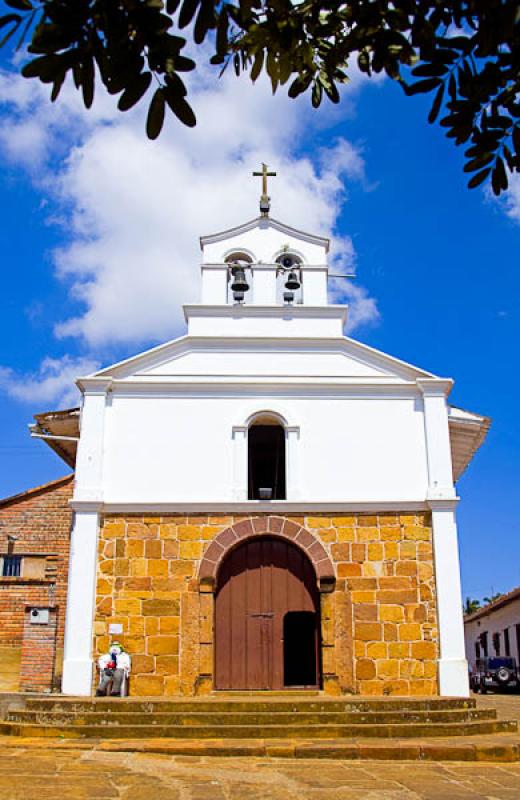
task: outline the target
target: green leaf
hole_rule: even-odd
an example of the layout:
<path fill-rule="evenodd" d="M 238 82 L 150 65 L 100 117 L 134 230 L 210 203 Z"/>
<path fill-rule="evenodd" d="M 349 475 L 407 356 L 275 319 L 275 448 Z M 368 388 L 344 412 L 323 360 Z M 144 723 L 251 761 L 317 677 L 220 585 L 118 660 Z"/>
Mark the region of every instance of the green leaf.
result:
<path fill-rule="evenodd" d="M 133 107 L 136 103 L 140 101 L 148 89 L 152 79 L 152 75 L 150 72 L 146 72 L 139 75 L 124 91 L 120 97 L 118 103 L 118 109 L 121 111 L 125 111 Z"/>
<path fill-rule="evenodd" d="M 0 17 L 0 28 L 4 27 L 10 23 L 14 22 L 19 24 L 23 18 L 18 14 L 8 14 Z"/>
<path fill-rule="evenodd" d="M 441 84 L 439 87 L 434 99 L 431 109 L 428 116 L 428 122 L 432 124 L 437 118 L 441 107 L 444 94 L 444 84 Z"/>
<path fill-rule="evenodd" d="M 25 40 L 25 38 L 35 18 L 36 12 L 37 14 L 37 9 L 33 9 L 31 13 L 27 15 L 26 21 L 16 47 L 16 51 L 20 50 Z"/>
<path fill-rule="evenodd" d="M 196 63 L 191 59 L 182 55 L 178 55 L 175 59 L 174 63 L 176 71 L 180 72 L 184 72 L 191 71 L 196 67 Z"/>
<path fill-rule="evenodd" d="M 439 63 L 429 63 L 425 64 L 422 64 L 416 67 L 412 71 L 412 75 L 420 77 L 438 77 L 443 75 L 447 72 L 448 68 L 445 64 Z"/>
<path fill-rule="evenodd" d="M 369 74 L 370 72 L 370 61 L 368 52 L 363 51 L 358 54 L 358 66 L 361 72 Z"/>
<path fill-rule="evenodd" d="M 333 103 L 337 104 L 340 100 L 340 96 L 338 91 L 334 83 L 327 84 L 323 82 L 323 87 L 328 97 Z"/>
<path fill-rule="evenodd" d="M 153 95 L 149 108 L 147 117 L 146 128 L 147 135 L 149 139 L 154 140 L 159 136 L 164 122 L 165 110 L 165 100 L 163 90 L 163 88 L 158 88 Z"/>
<path fill-rule="evenodd" d="M 55 55 L 46 55 L 34 59 L 23 67 L 21 72 L 23 77 L 30 78 L 37 77 L 43 80 L 54 80 L 57 72 L 61 71 L 61 65 L 59 57 Z"/>
<path fill-rule="evenodd" d="M 468 183 L 468 188 L 472 189 L 480 185 L 487 178 L 491 171 L 491 167 L 489 167 L 482 170 L 472 177 Z"/>
<path fill-rule="evenodd" d="M 51 102 L 55 102 L 58 97 L 65 80 L 66 72 L 62 72 L 55 80 L 53 84 L 53 88 L 51 94 Z"/>
<path fill-rule="evenodd" d="M 204 40 L 209 30 L 214 28 L 216 21 L 214 4 L 213 0 L 201 0 L 200 7 L 197 17 L 196 23 L 194 27 L 193 37 L 196 44 L 201 44 Z"/>
<path fill-rule="evenodd" d="M 517 160 L 505 143 L 503 146 L 503 152 L 508 168 L 512 172 L 516 170 Z M 520 168 L 520 159 L 518 159 L 518 164 Z"/>
<path fill-rule="evenodd" d="M 407 84 L 403 84 L 405 88 L 406 94 L 410 95 L 414 95 L 420 93 L 426 93 L 439 86 L 440 82 L 438 78 L 429 78 L 417 82 L 411 85 Z"/>
<path fill-rule="evenodd" d="M 448 86 L 448 90 L 451 100 L 455 102 L 457 95 L 457 84 L 455 75 L 453 71 L 449 78 Z"/>
<path fill-rule="evenodd" d="M 4 46 L 13 35 L 17 31 L 22 19 L 19 14 L 9 14 L 0 18 L 0 29 L 5 26 L 13 23 L 13 27 L 8 31 L 0 41 L 0 48 Z"/>
<path fill-rule="evenodd" d="M 176 91 L 170 86 L 164 88 L 164 94 L 169 107 L 179 120 L 188 127 L 194 127 L 196 124 L 196 119 L 195 114 L 183 95 Z"/>
<path fill-rule="evenodd" d="M 311 99 L 312 105 L 315 108 L 319 107 L 322 99 L 322 86 L 319 80 L 315 80 L 312 89 Z"/>
<path fill-rule="evenodd" d="M 290 77 L 292 73 L 292 64 L 289 55 L 285 53 L 280 57 L 279 62 L 279 81 L 282 86 L 287 82 Z"/>
<path fill-rule="evenodd" d="M 29 0 L 4 0 L 5 4 L 10 7 L 19 10 L 23 11 L 32 10 L 33 8 L 32 2 Z"/>
<path fill-rule="evenodd" d="M 216 52 L 219 54 L 225 54 L 228 49 L 228 26 L 229 24 L 228 15 L 225 7 L 220 16 L 217 27 L 216 46 Z"/>
<path fill-rule="evenodd" d="M 87 55 L 82 65 L 81 73 L 82 83 L 82 91 L 84 104 L 87 109 L 91 108 L 94 97 L 94 85 L 95 81 L 94 64 L 92 56 Z"/>
<path fill-rule="evenodd" d="M 517 156 L 520 157 L 520 126 L 516 125 L 514 128 L 512 134 L 512 139 L 515 150 Z"/>
<path fill-rule="evenodd" d="M 178 27 L 182 29 L 182 28 L 187 26 L 192 20 L 199 5 L 200 0 L 183 0 L 181 8 L 178 19 Z"/>
<path fill-rule="evenodd" d="M 467 162 L 464 167 L 464 172 L 472 172 L 476 170 L 480 169 L 489 164 L 493 161 L 495 157 L 495 153 L 485 153 Z"/>
<path fill-rule="evenodd" d="M 495 166 L 492 173 L 492 187 L 493 191 L 496 196 L 500 195 L 501 191 L 507 189 L 508 183 L 507 177 L 503 161 L 501 157 L 497 157 Z"/>
<path fill-rule="evenodd" d="M 288 92 L 288 96 L 294 99 L 300 94 L 307 90 L 312 80 L 312 73 L 308 73 L 303 76 L 301 75 L 296 78 L 295 79 L 289 88 Z"/>
<path fill-rule="evenodd" d="M 251 72 L 251 79 L 254 83 L 261 73 L 264 62 L 264 53 L 263 49 L 256 54 Z"/>

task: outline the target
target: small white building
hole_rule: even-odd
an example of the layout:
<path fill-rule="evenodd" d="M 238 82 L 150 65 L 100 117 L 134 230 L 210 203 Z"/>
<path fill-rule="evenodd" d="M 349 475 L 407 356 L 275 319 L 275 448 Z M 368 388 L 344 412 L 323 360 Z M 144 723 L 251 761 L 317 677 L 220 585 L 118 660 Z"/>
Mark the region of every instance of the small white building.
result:
<path fill-rule="evenodd" d="M 515 658 L 518 667 L 520 663 L 520 586 L 470 614 L 465 616 L 464 623 L 466 650 L 467 659 L 471 669 L 475 670 L 476 660 L 483 657 L 508 656 Z"/>
<path fill-rule="evenodd" d="M 489 419 L 455 408 L 447 401 L 454 381 L 418 368 L 343 335 L 349 307 L 328 303 L 328 239 L 289 227 L 269 216 L 269 201 L 263 191 L 260 216 L 237 227 L 201 238 L 201 303 L 184 306 L 187 334 L 78 380 L 82 401 L 73 506 L 74 510 L 62 689 L 69 694 L 90 695 L 94 660 L 115 634 L 134 657 L 131 693 L 138 695 L 196 694 L 221 689 L 275 689 L 306 685 L 334 693 L 352 692 L 371 695 L 468 695 L 468 674 L 464 643 L 456 520 L 457 494 L 454 484 L 486 436 Z M 33 431 L 55 446 L 53 414 Z"/>

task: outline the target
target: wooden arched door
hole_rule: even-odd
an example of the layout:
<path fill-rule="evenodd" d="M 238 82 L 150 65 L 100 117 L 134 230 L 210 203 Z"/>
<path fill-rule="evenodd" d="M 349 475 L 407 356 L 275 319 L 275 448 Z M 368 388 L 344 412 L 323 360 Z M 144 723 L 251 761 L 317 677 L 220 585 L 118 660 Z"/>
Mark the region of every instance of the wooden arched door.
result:
<path fill-rule="evenodd" d="M 215 610 L 215 684 L 217 689 L 279 689 L 292 686 L 320 686 L 319 638 L 320 634 L 319 596 L 314 568 L 306 555 L 295 545 L 275 537 L 262 537 L 242 543 L 228 555 L 221 566 L 218 577 Z"/>

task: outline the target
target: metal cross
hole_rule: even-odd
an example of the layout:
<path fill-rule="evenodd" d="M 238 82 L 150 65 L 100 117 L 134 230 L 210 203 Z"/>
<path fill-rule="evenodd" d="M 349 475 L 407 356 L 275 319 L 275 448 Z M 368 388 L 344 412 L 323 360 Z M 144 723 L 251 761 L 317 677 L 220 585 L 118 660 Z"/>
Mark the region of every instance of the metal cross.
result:
<path fill-rule="evenodd" d="M 260 200 L 260 210 L 264 215 L 268 213 L 270 205 L 270 199 L 267 190 L 267 178 L 276 176 L 277 172 L 268 172 L 268 165 L 262 162 L 262 171 L 255 171 L 251 174 L 256 177 L 262 177 L 262 194 Z"/>

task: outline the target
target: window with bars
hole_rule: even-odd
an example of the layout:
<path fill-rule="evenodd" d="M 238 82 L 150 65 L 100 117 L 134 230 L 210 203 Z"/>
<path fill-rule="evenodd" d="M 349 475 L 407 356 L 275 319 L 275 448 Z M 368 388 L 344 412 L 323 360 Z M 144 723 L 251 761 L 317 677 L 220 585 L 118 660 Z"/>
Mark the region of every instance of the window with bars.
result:
<path fill-rule="evenodd" d="M 22 556 L 18 555 L 4 555 L 2 561 L 2 577 L 20 577 L 21 573 Z"/>

